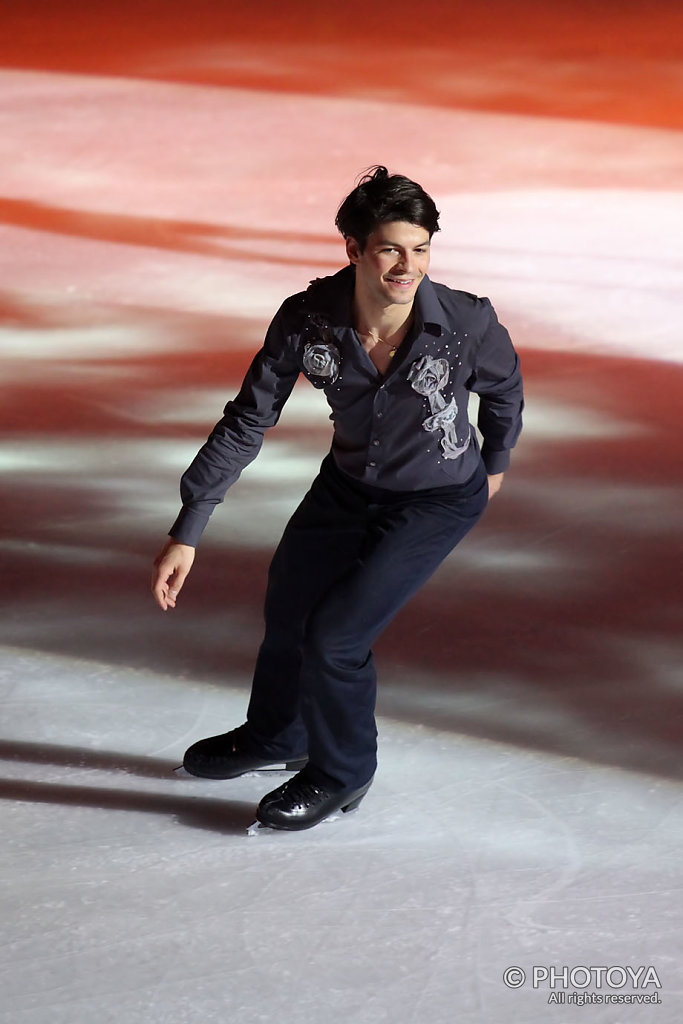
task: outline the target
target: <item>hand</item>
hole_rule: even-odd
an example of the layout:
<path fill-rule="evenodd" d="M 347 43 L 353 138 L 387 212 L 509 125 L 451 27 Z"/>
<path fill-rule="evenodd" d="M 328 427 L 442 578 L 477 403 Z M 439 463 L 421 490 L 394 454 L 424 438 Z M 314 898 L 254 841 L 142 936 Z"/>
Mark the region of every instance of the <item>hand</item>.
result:
<path fill-rule="evenodd" d="M 158 605 L 165 611 L 169 608 L 175 608 L 177 597 L 193 564 L 195 553 L 195 548 L 170 539 L 155 560 L 151 588 Z"/>
<path fill-rule="evenodd" d="M 500 473 L 492 475 L 488 475 L 488 479 L 489 499 L 493 497 L 500 489 L 503 483 L 504 473 Z"/>

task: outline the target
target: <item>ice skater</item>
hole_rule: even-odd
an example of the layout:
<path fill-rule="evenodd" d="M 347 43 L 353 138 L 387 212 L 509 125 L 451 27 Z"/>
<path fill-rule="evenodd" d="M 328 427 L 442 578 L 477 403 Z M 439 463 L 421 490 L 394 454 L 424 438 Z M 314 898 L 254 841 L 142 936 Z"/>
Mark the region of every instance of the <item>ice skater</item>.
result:
<path fill-rule="evenodd" d="M 286 300 L 276 314 L 242 385 L 181 480 L 182 509 L 156 562 L 151 587 L 161 609 L 174 609 L 210 514 L 260 449 L 265 429 L 275 425 L 300 373 L 325 394 L 333 423 L 332 447 L 311 487 L 287 525 L 270 565 L 265 603 L 265 635 L 257 656 L 245 724 L 223 734 L 199 740 L 186 750 L 183 767 L 194 776 L 225 780 L 282 763 L 297 774 L 261 799 L 256 814 L 259 825 L 288 830 L 308 829 L 336 812 L 356 808 L 370 787 L 377 766 L 376 675 L 371 647 L 379 635 L 481 517 L 489 498 L 499 490 L 521 427 L 522 383 L 518 357 L 489 300 L 433 282 L 427 277 L 432 236 L 439 230 L 439 213 L 432 198 L 415 182 L 378 165 L 364 176 L 339 207 L 335 223 L 345 241 L 348 265 Z M 468 393 L 480 395 L 478 423 L 483 445 L 468 419 Z"/>

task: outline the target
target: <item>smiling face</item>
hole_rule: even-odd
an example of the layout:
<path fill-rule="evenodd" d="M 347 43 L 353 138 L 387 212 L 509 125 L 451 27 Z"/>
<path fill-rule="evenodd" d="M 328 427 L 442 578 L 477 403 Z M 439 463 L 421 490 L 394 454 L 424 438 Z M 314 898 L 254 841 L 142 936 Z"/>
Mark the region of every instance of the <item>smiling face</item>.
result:
<path fill-rule="evenodd" d="M 425 228 L 403 221 L 390 221 L 382 224 L 368 237 L 365 247 L 362 251 L 354 238 L 347 238 L 346 247 L 348 258 L 356 267 L 356 285 L 357 297 L 364 303 L 369 303 L 376 307 L 384 308 L 388 306 L 412 304 L 417 289 L 429 266 L 430 252 L 430 236 Z"/>

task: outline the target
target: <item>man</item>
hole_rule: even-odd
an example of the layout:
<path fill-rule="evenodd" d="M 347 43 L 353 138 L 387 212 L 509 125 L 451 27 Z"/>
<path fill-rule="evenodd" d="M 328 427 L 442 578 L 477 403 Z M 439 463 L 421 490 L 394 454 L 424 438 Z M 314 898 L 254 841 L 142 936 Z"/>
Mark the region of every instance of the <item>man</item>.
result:
<path fill-rule="evenodd" d="M 262 826 L 294 830 L 310 828 L 334 812 L 354 810 L 370 787 L 376 767 L 375 674 L 371 649 L 376 638 L 483 514 L 488 498 L 499 490 L 521 427 L 522 385 L 517 356 L 489 301 L 430 282 L 427 276 L 432 235 L 439 229 L 436 205 L 418 184 L 379 165 L 366 174 L 340 206 L 335 223 L 345 239 L 349 266 L 283 302 L 238 394 L 181 480 L 183 508 L 155 565 L 152 589 L 162 609 L 174 608 L 193 561 L 195 547 L 212 510 L 260 449 L 265 429 L 275 424 L 300 372 L 325 393 L 334 423 L 332 446 L 310 490 L 288 524 L 270 566 L 265 607 L 265 635 L 257 657 L 246 723 L 224 734 L 197 741 L 185 754 L 184 767 L 194 775 L 220 780 L 282 763 L 298 773 L 260 801 L 256 818 Z M 466 413 L 469 391 L 480 395 L 481 450 Z"/>

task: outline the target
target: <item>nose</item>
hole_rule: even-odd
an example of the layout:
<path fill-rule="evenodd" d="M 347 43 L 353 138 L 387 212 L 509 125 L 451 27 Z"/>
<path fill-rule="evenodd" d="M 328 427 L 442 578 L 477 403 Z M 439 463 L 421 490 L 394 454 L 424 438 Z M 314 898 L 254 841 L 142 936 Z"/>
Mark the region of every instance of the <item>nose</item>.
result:
<path fill-rule="evenodd" d="M 409 275 L 414 271 L 414 255 L 410 252 L 402 252 L 399 256 L 396 266 L 398 272 Z"/>

